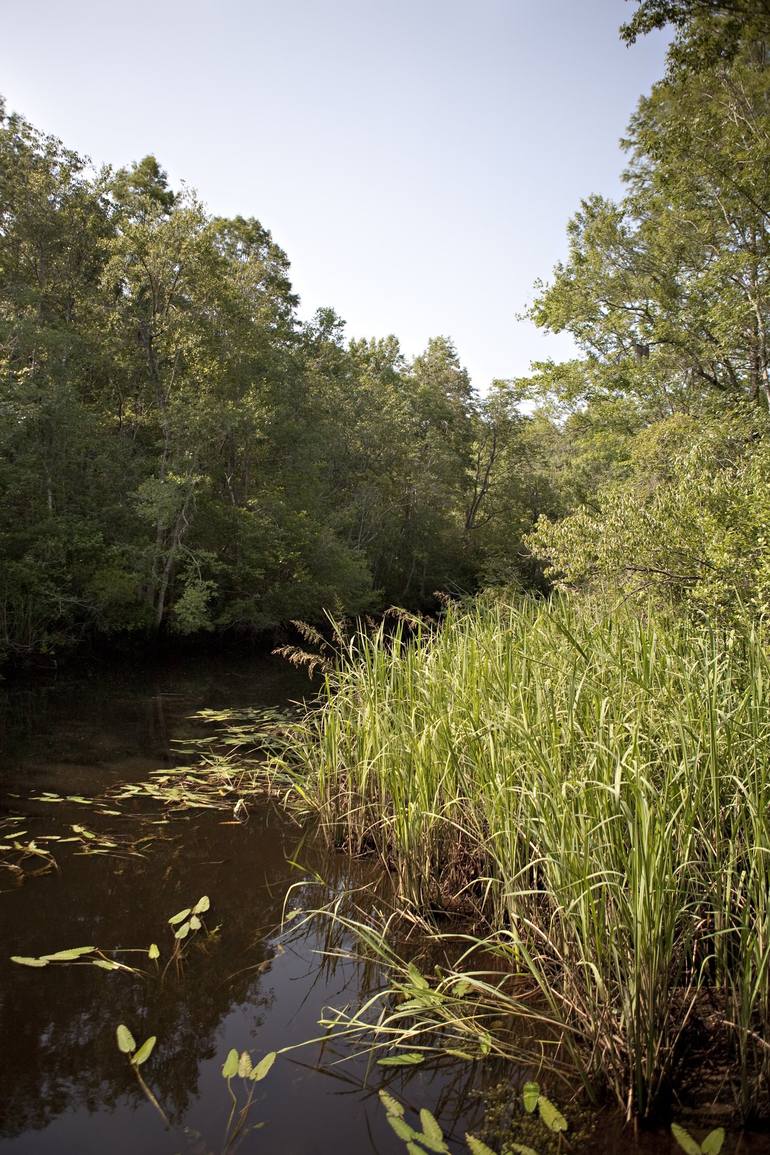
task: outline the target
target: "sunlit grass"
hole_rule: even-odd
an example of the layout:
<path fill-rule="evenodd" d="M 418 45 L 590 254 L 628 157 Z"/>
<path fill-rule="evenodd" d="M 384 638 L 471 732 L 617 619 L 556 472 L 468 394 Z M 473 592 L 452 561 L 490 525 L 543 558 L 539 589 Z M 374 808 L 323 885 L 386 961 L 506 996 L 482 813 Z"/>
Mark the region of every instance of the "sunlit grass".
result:
<path fill-rule="evenodd" d="M 524 973 L 537 987 L 544 1017 L 563 1025 L 587 1081 L 607 1083 L 627 1111 L 649 1114 L 670 1081 L 681 1043 L 709 994 L 711 1019 L 731 1038 L 741 1107 L 749 1112 L 766 1073 L 770 946 L 770 889 L 768 652 L 759 626 L 723 633 L 673 618 L 652 618 L 622 609 L 603 614 L 585 603 L 497 600 L 450 611 L 438 629 L 384 626 L 371 636 L 354 638 L 340 667 L 326 682 L 326 702 L 294 729 L 286 753 L 271 768 L 288 777 L 290 799 L 319 815 L 331 841 L 352 851 L 375 850 L 389 864 L 403 905 L 421 913 L 462 910 L 475 916 L 479 941 L 505 955 L 511 973 Z"/>

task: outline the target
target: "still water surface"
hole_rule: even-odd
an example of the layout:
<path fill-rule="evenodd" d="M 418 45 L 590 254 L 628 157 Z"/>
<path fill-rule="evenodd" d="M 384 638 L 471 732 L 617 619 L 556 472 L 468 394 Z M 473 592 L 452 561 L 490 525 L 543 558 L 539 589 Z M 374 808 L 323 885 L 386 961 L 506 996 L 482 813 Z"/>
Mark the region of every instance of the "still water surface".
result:
<path fill-rule="evenodd" d="M 82 854 L 82 842 L 57 848 L 58 871 L 22 878 L 0 868 L 0 1155 L 221 1155 L 231 1105 L 220 1069 L 230 1047 L 260 1055 L 317 1036 L 323 1008 L 356 1005 L 382 978 L 348 961 L 325 959 L 327 921 L 279 931 L 286 894 L 290 908 L 313 908 L 338 892 L 355 887 L 367 902 L 381 882 L 372 866 L 329 854 L 269 803 L 252 810 L 248 823 L 234 823 L 228 813 L 203 810 L 169 816 L 158 803 L 142 802 L 118 816 L 99 813 L 105 806 L 32 801 L 45 790 L 95 800 L 111 787 L 146 778 L 148 772 L 188 761 L 180 747 L 207 729 L 190 715 L 201 709 L 280 708 L 308 693 L 307 679 L 278 659 L 205 659 L 142 667 L 95 667 L 82 677 L 65 674 L 23 684 L 0 684 L 0 815 L 25 814 L 26 837 L 67 836 L 76 824 L 119 839 L 148 835 L 141 858 Z M 469 1064 L 386 1075 L 337 1045 L 337 1050 L 312 1045 L 280 1057 L 258 1089 L 248 1121 L 265 1125 L 249 1133 L 236 1149 L 244 1155 L 404 1155 L 405 1148 L 389 1128 L 375 1091 L 384 1084 L 410 1107 L 428 1106 L 439 1117 L 454 1153 L 466 1152 L 461 1135 L 479 1124 L 481 1112 Z M 171 969 L 163 982 L 82 965 L 30 969 L 10 963 L 9 955 L 34 956 L 89 943 L 107 950 L 136 946 L 145 953 L 118 957 L 153 971 L 145 950 L 156 941 L 166 958 L 172 940 L 167 918 L 205 894 L 212 900 L 207 925 L 221 928 L 213 938 L 192 945 L 181 976 Z M 585 1149 L 605 1155 L 669 1155 L 678 1150 L 667 1130 L 631 1135 L 616 1114 L 604 1115 Z M 169 1130 L 142 1094 L 114 1038 L 118 1023 L 128 1024 L 139 1042 L 153 1033 L 159 1041 L 143 1072 L 173 1124 Z M 770 1153 L 768 1135 L 728 1136 L 723 1155 Z M 506 1071 L 505 1078 L 519 1083 L 527 1073 Z"/>
<path fill-rule="evenodd" d="M 268 803 L 240 825 L 221 811 L 197 811 L 173 817 L 164 825 L 149 824 L 161 815 L 157 802 L 140 814 L 100 815 L 95 805 L 35 803 L 29 797 L 50 790 L 94 799 L 114 784 L 141 779 L 150 771 L 186 760 L 174 743 L 205 731 L 190 715 L 200 708 L 278 707 L 307 693 L 308 682 L 285 664 L 270 658 L 222 662 L 216 660 L 136 669 L 95 669 L 88 678 L 59 677 L 42 684 L 0 688 L 2 724 L 1 813 L 26 813 L 28 835 L 69 834 L 73 823 L 120 837 L 150 833 L 142 858 L 83 855 L 77 844 L 58 847 L 59 870 L 20 881 L 11 870 L 0 871 L 0 1151 L 5 1155 L 119 1155 L 221 1152 L 230 1103 L 220 1069 L 230 1047 L 260 1055 L 316 1036 L 323 1007 L 355 1003 L 378 977 L 347 961 L 323 962 L 325 922 L 281 935 L 279 926 L 288 887 L 292 906 L 313 907 L 336 889 L 374 885 L 371 868 L 329 855 Z M 239 1152 L 308 1155 L 334 1150 L 338 1155 L 401 1154 L 405 1147 L 390 1130 L 375 1092 L 384 1072 L 376 1068 L 367 1088 L 365 1061 L 334 1062 L 346 1052 L 310 1046 L 280 1058 L 258 1086 L 249 1121 L 265 1123 L 238 1146 Z M 167 918 L 206 894 L 212 899 L 207 926 L 221 926 L 215 937 L 191 949 L 181 978 L 171 968 L 163 982 L 84 966 L 21 967 L 7 960 L 12 953 L 30 957 L 88 943 L 107 950 L 158 943 L 166 956 L 171 939 Z M 416 1106 L 429 1105 L 458 1136 L 474 1121 L 479 1108 L 469 1093 L 469 1072 L 418 1072 L 392 1083 L 392 1090 Z M 117 1023 L 127 1023 L 138 1041 L 157 1034 L 158 1046 L 142 1071 L 173 1124 L 170 1132 L 142 1094 L 114 1038 Z M 118 956 L 152 970 L 145 955 Z"/>

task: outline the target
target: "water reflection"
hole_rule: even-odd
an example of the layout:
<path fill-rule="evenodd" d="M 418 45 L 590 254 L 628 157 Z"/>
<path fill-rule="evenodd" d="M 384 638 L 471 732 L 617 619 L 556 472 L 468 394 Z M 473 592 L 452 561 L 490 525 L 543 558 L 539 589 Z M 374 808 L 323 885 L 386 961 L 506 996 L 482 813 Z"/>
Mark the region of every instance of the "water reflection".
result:
<path fill-rule="evenodd" d="M 220 1070 L 230 1047 L 259 1055 L 315 1036 L 324 1006 L 353 1003 L 378 977 L 342 959 L 321 965 L 324 926 L 304 926 L 287 937 L 278 933 L 287 887 L 302 882 L 292 894 L 293 905 L 314 905 L 322 900 L 313 879 L 320 875 L 336 890 L 377 885 L 367 868 L 326 854 L 267 803 L 243 826 L 214 811 L 176 817 L 166 826 L 147 826 L 154 836 L 144 858 L 84 857 L 62 847 L 59 871 L 12 886 L 0 896 L 0 1033 L 5 1060 L 0 1065 L 0 1152 L 47 1154 L 220 1152 L 230 1104 Z M 308 684 L 282 663 L 254 662 L 219 667 L 206 665 L 153 668 L 52 683 L 4 693 L 3 804 L 10 810 L 29 808 L 29 832 L 67 832 L 71 824 L 84 821 L 85 806 L 29 804 L 26 797 L 43 789 L 88 795 L 177 759 L 174 741 L 196 734 L 188 715 L 200 707 L 275 706 L 304 693 Z M 372 1090 L 362 1089 L 365 1061 L 337 1064 L 341 1051 L 310 1047 L 281 1058 L 257 1091 L 251 1118 L 266 1125 L 246 1138 L 239 1151 L 310 1155 L 318 1151 L 402 1153 Z M 106 950 L 159 943 L 164 963 L 172 940 L 167 918 L 205 893 L 212 899 L 207 924 L 220 930 L 191 944 L 182 972 L 144 979 L 87 966 L 28 969 L 9 963 L 9 954 L 35 955 L 90 943 Z M 460 1126 L 468 1121 L 470 1073 L 416 1072 L 405 1082 L 396 1074 L 393 1090 L 417 1106 L 429 1105 Z M 143 1071 L 174 1126 L 166 1132 L 115 1044 L 115 1026 L 127 1023 L 138 1042 L 155 1033 L 159 1044 Z M 128 825 L 152 821 L 158 808 L 143 815 L 108 817 L 87 810 L 88 825 L 126 835 Z M 122 957 L 152 970 L 146 955 Z"/>

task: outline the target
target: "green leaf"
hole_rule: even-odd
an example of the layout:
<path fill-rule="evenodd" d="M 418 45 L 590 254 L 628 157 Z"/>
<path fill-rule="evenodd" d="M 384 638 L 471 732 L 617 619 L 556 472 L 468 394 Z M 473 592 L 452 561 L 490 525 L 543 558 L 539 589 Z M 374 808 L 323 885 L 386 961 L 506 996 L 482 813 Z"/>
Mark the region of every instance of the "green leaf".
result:
<path fill-rule="evenodd" d="M 201 920 L 197 916 L 193 914 L 189 921 L 189 926 L 191 930 L 197 930 L 201 928 Z"/>
<path fill-rule="evenodd" d="M 407 1141 L 406 1147 L 407 1155 L 425 1155 L 424 1149 L 412 1141 Z"/>
<path fill-rule="evenodd" d="M 456 982 L 451 988 L 451 992 L 455 997 L 462 998 L 468 991 L 471 987 L 470 981 L 464 979 Z"/>
<path fill-rule="evenodd" d="M 566 1119 L 550 1100 L 541 1094 L 538 1099 L 537 1104 L 541 1118 L 550 1131 L 557 1133 L 564 1132 L 569 1128 Z"/>
<path fill-rule="evenodd" d="M 678 1144 L 686 1153 L 686 1155 L 702 1155 L 702 1148 L 683 1127 L 675 1123 L 671 1123 L 671 1131 Z"/>
<path fill-rule="evenodd" d="M 277 1052 L 270 1052 L 266 1054 L 254 1068 L 251 1074 L 252 1081 L 261 1081 L 270 1071 L 277 1057 Z"/>
<path fill-rule="evenodd" d="M 522 1090 L 523 1105 L 526 1112 L 532 1114 L 537 1107 L 540 1094 L 539 1084 L 536 1082 L 526 1082 Z"/>
<path fill-rule="evenodd" d="M 47 966 L 48 964 L 47 960 L 43 958 L 38 958 L 19 956 L 10 956 L 11 961 L 20 965 L 37 968 Z"/>
<path fill-rule="evenodd" d="M 404 1109 L 403 1105 L 386 1091 L 380 1088 L 378 1095 L 385 1108 L 388 1115 L 403 1117 L 404 1113 Z"/>
<path fill-rule="evenodd" d="M 93 946 L 75 948 L 67 949 L 50 954 L 39 956 L 43 959 L 50 961 L 69 961 L 74 960 L 86 954 L 94 952 L 97 948 Z"/>
<path fill-rule="evenodd" d="M 466 1052 L 460 1050 L 449 1048 L 445 1048 L 443 1053 L 453 1057 L 468 1061 L 475 1061 L 477 1057 Z"/>
<path fill-rule="evenodd" d="M 419 1138 L 413 1128 L 406 1123 L 402 1117 L 391 1115 L 386 1116 L 388 1122 L 398 1137 L 406 1142 L 414 1139 Z"/>
<path fill-rule="evenodd" d="M 125 1025 L 121 1024 L 116 1028 L 117 1044 L 120 1051 L 125 1054 L 129 1054 L 136 1050 L 136 1044 L 132 1034 Z"/>
<path fill-rule="evenodd" d="M 156 943 L 152 943 L 148 950 L 148 957 L 152 960 L 157 960 L 160 956 L 160 952 Z"/>
<path fill-rule="evenodd" d="M 208 896 L 204 894 L 198 901 L 192 909 L 192 913 L 198 915 L 207 912 L 210 908 L 210 900 Z"/>
<path fill-rule="evenodd" d="M 132 1057 L 132 1063 L 137 1067 L 143 1064 L 150 1056 L 157 1040 L 157 1036 L 152 1036 L 145 1040 L 145 1041 L 139 1049 Z"/>
<path fill-rule="evenodd" d="M 701 1150 L 704 1155 L 720 1155 L 725 1137 L 725 1132 L 723 1128 L 716 1128 L 709 1133 L 703 1141 L 701 1145 Z"/>
<path fill-rule="evenodd" d="M 422 1054 L 413 1052 L 406 1052 L 396 1056 L 387 1057 L 378 1060 L 378 1064 L 384 1066 L 405 1066 L 416 1065 L 424 1061 L 424 1057 Z"/>
<path fill-rule="evenodd" d="M 484 1143 L 473 1135 L 466 1133 L 465 1137 L 467 1145 L 472 1155 L 495 1155 L 494 1151 Z"/>
<path fill-rule="evenodd" d="M 185 938 L 189 934 L 190 928 L 190 921 L 183 923 L 175 933 L 175 939 L 180 940 Z"/>
<path fill-rule="evenodd" d="M 90 960 L 94 966 L 110 971 L 122 969 L 118 963 L 107 959 L 96 959 L 94 960 Z"/>
<path fill-rule="evenodd" d="M 431 1112 L 425 1108 L 422 1108 L 419 1113 L 421 1126 L 424 1137 L 432 1143 L 436 1144 L 440 1144 L 440 1149 L 446 1150 L 442 1129 Z"/>
<path fill-rule="evenodd" d="M 429 983 L 419 970 L 414 964 L 409 964 L 407 968 L 407 972 L 412 985 L 420 989 L 429 989 Z"/>
<path fill-rule="evenodd" d="M 233 1078 L 237 1073 L 239 1065 L 239 1054 L 236 1049 L 231 1049 L 228 1054 L 222 1069 L 222 1074 L 225 1079 Z"/>
<path fill-rule="evenodd" d="M 168 923 L 173 926 L 185 920 L 191 913 L 191 908 L 186 908 L 168 919 Z"/>

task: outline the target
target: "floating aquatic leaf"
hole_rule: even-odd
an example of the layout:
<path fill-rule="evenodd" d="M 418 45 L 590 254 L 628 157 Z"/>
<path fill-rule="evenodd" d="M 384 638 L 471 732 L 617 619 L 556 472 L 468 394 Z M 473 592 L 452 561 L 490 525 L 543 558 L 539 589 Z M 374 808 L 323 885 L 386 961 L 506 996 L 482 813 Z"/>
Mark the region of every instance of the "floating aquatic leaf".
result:
<path fill-rule="evenodd" d="M 238 1068 L 238 1076 L 243 1079 L 250 1077 L 253 1068 L 250 1056 L 246 1050 L 240 1053 Z"/>
<path fill-rule="evenodd" d="M 210 908 L 210 900 L 208 896 L 204 894 L 198 901 L 192 909 L 193 914 L 199 914 L 207 912 Z"/>
<path fill-rule="evenodd" d="M 474 1136 L 466 1133 L 465 1137 L 467 1145 L 472 1155 L 495 1155 L 495 1152 L 483 1142 Z"/>
<path fill-rule="evenodd" d="M 112 960 L 104 959 L 99 959 L 95 960 L 91 960 L 93 965 L 103 969 L 111 971 L 115 970 L 124 969 L 121 965 Z"/>
<path fill-rule="evenodd" d="M 537 1107 L 540 1094 L 539 1084 L 536 1082 L 526 1082 L 522 1090 L 523 1104 L 525 1111 L 531 1115 Z"/>
<path fill-rule="evenodd" d="M 686 1155 L 702 1155 L 702 1148 L 689 1133 L 686 1129 L 675 1123 L 671 1123 L 671 1131 L 678 1144 L 686 1153 Z"/>
<path fill-rule="evenodd" d="M 550 1100 L 541 1094 L 538 1099 L 537 1103 L 540 1116 L 548 1129 L 555 1133 L 564 1132 L 569 1128 L 566 1119 Z"/>
<path fill-rule="evenodd" d="M 197 930 L 201 928 L 201 921 L 196 915 L 192 915 L 189 921 L 189 925 L 191 930 Z"/>
<path fill-rule="evenodd" d="M 129 1054 L 133 1052 L 136 1048 L 136 1044 L 132 1034 L 124 1024 L 120 1024 L 116 1029 L 117 1044 L 119 1049 L 122 1053 Z"/>
<path fill-rule="evenodd" d="M 706 1136 L 701 1145 L 701 1150 L 704 1155 L 720 1155 L 725 1137 L 725 1133 L 724 1129 L 720 1127 L 713 1130 Z"/>
<path fill-rule="evenodd" d="M 424 1061 L 424 1055 L 414 1052 L 406 1052 L 396 1056 L 387 1057 L 378 1060 L 378 1064 L 384 1066 L 403 1066 L 416 1065 Z"/>
<path fill-rule="evenodd" d="M 386 1116 L 388 1122 L 398 1137 L 404 1141 L 409 1141 L 418 1138 L 417 1134 L 412 1127 L 407 1124 L 404 1119 L 398 1116 L 390 1115 Z"/>
<path fill-rule="evenodd" d="M 152 960 L 157 960 L 160 956 L 160 952 L 156 943 L 152 943 L 148 950 L 148 957 Z"/>
<path fill-rule="evenodd" d="M 143 1064 L 150 1056 L 157 1040 L 157 1036 L 151 1036 L 146 1040 L 132 1058 L 132 1063 L 137 1067 Z"/>
<path fill-rule="evenodd" d="M 11 956 L 11 961 L 21 965 L 37 968 L 47 966 L 48 964 L 47 960 L 43 958 L 38 958 L 19 956 Z"/>
<path fill-rule="evenodd" d="M 175 939 L 180 940 L 184 938 L 189 934 L 190 928 L 190 922 L 184 922 L 175 933 Z"/>
<path fill-rule="evenodd" d="M 239 1060 L 239 1055 L 236 1049 L 231 1049 L 228 1054 L 222 1069 L 222 1076 L 227 1079 L 234 1077 L 238 1072 Z"/>
<path fill-rule="evenodd" d="M 387 1114 L 399 1117 L 403 1117 L 404 1113 L 404 1109 L 403 1105 L 386 1091 L 380 1088 L 378 1095 L 386 1110 Z"/>
<path fill-rule="evenodd" d="M 422 1134 L 418 1136 L 418 1140 L 431 1151 L 439 1153 L 449 1152 L 445 1142 L 442 1129 L 435 1118 L 429 1110 L 422 1108 L 419 1113 L 422 1130 Z"/>
<path fill-rule="evenodd" d="M 50 961 L 71 961 L 77 959 L 86 954 L 93 953 L 97 948 L 93 946 L 80 947 L 62 950 L 57 952 L 40 956 L 43 959 Z"/>
<path fill-rule="evenodd" d="M 191 912 L 191 908 L 186 908 L 168 919 L 168 923 L 173 926 L 187 919 Z"/>
<path fill-rule="evenodd" d="M 262 1080 L 268 1074 L 274 1063 L 277 1056 L 277 1052 L 270 1052 L 266 1054 L 254 1068 L 251 1074 L 251 1078 L 256 1082 Z"/>

